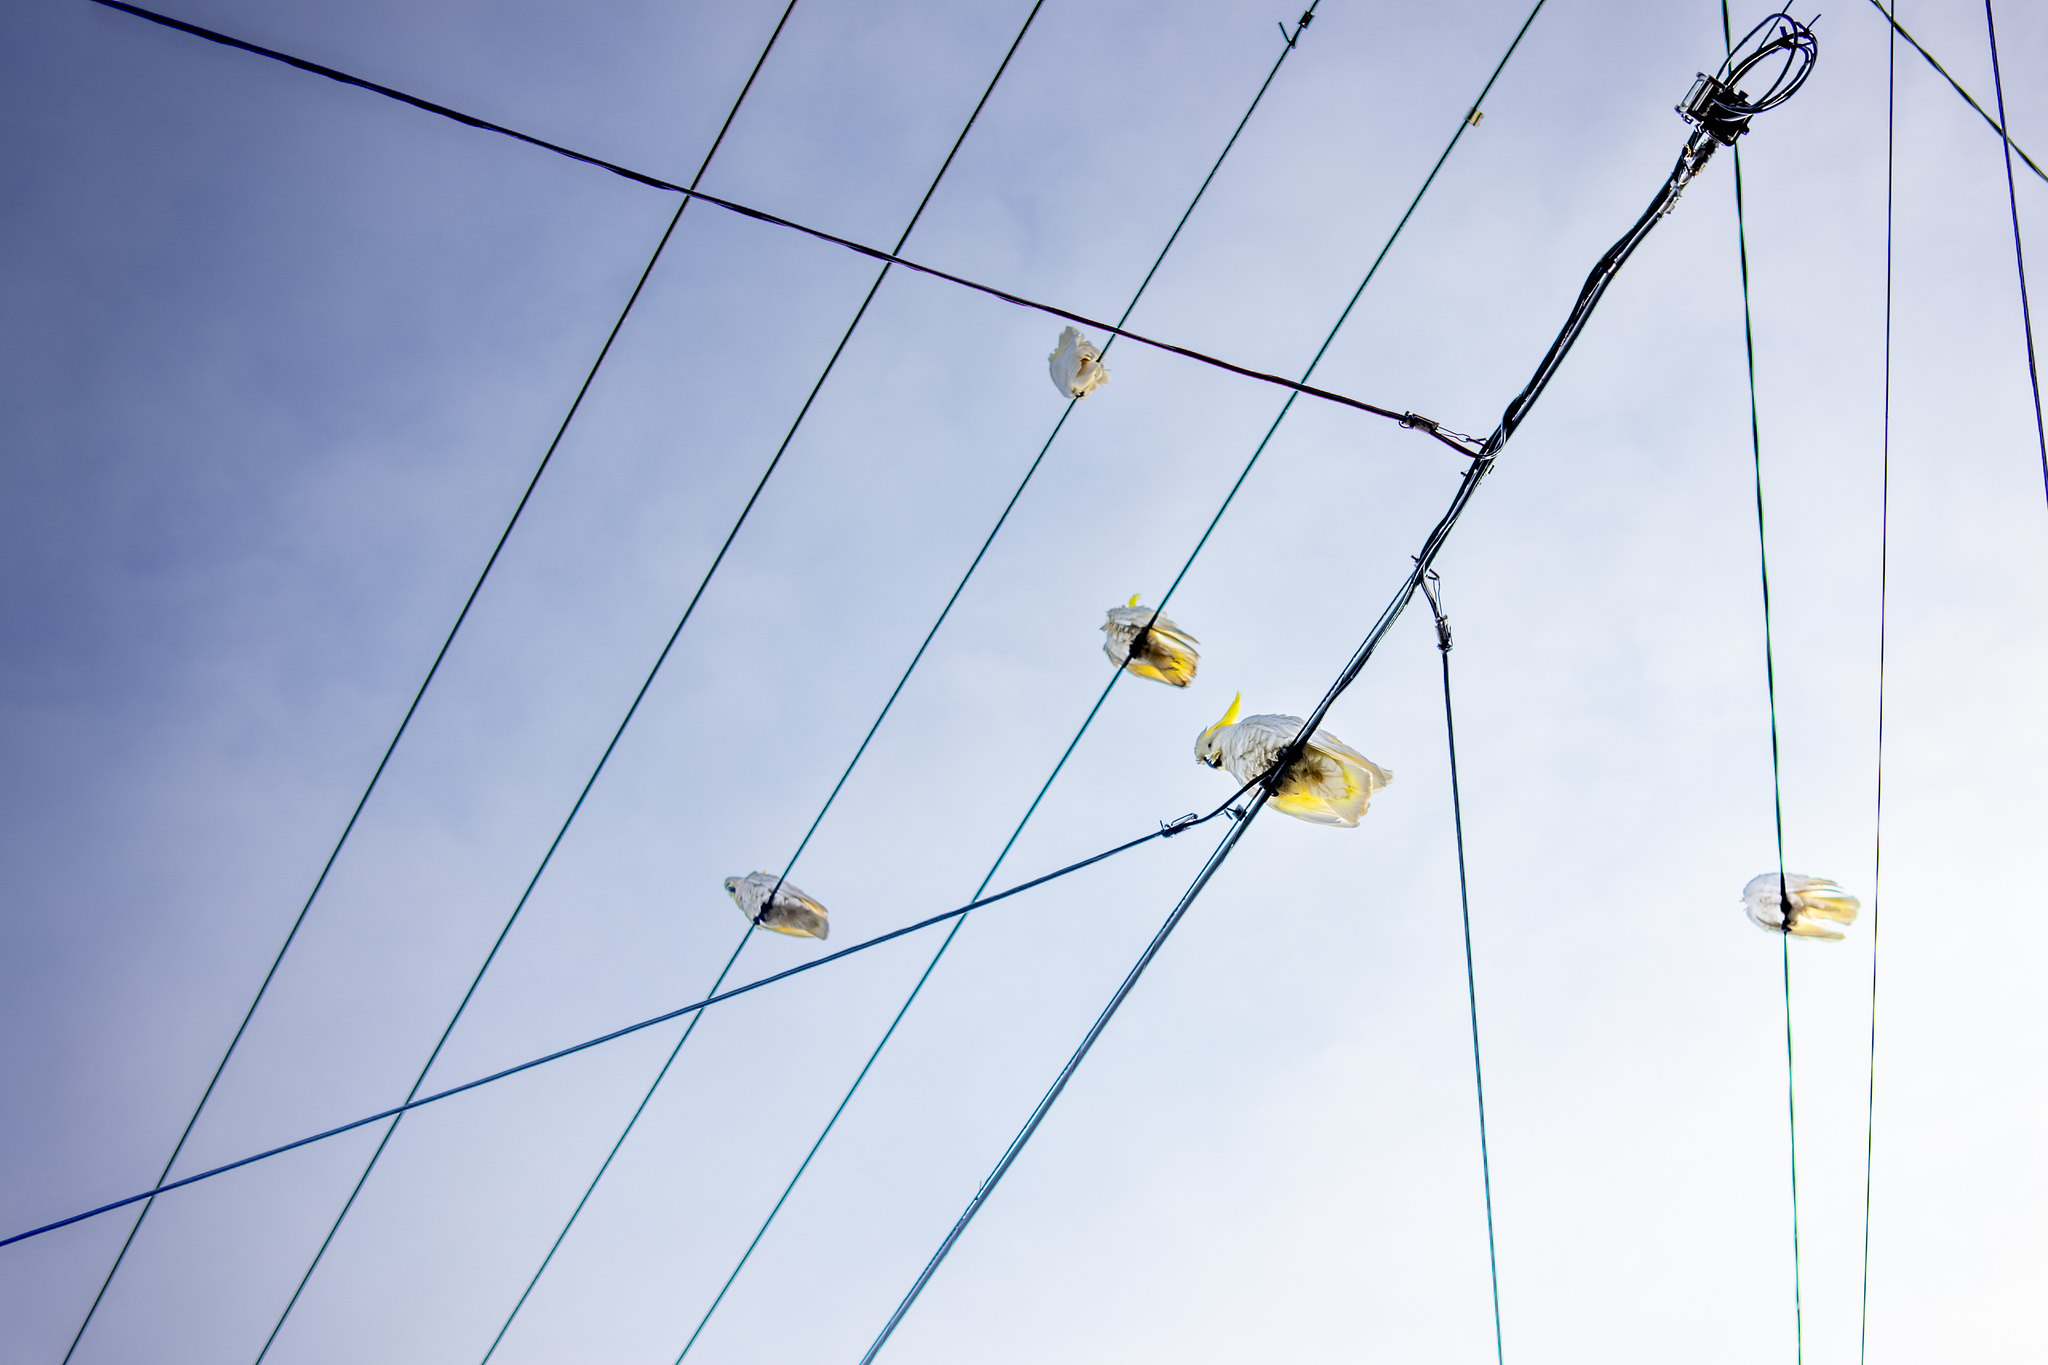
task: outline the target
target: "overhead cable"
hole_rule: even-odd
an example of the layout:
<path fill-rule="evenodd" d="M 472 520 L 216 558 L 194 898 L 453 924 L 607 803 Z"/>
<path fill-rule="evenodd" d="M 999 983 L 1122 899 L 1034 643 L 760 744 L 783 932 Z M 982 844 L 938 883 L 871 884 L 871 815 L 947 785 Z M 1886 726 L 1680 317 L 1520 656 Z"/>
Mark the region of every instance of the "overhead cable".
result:
<path fill-rule="evenodd" d="M 741 510 L 564 819 L 414 1081 L 407 1098 L 417 1094 L 584 805 L 721 565 L 875 298 L 890 268 L 884 263 Z M 997 87 L 1045 1 L 1035 0 L 897 241 L 898 251 L 908 240 Z M 396 1131 L 401 1119 L 395 1118 L 382 1137 L 256 1359 L 260 1365 Z"/>
<path fill-rule="evenodd" d="M 1442 428 L 1438 422 L 1412 411 L 1389 408 L 1250 368 L 1206 353 L 1132 332 L 1116 325 L 901 257 L 901 246 L 886 251 L 770 213 L 605 161 L 346 73 L 148 11 L 119 0 L 91 1 L 197 36 L 376 93 L 483 130 L 502 134 L 661 190 L 700 200 L 740 216 L 800 233 L 884 263 L 951 283 L 1023 308 L 1034 310 L 1232 373 L 1374 415 L 1421 432 L 1469 458 L 1476 457 L 1475 438 Z"/>
<path fill-rule="evenodd" d="M 1749 117 L 1787 99 L 1802 85 L 1816 52 L 1810 29 L 1781 13 L 1759 25 L 1714 76 L 1696 83 L 1682 110 L 1696 127 L 1671 173 L 1637 223 L 1596 264 L 1564 326 L 1527 386 L 1509 406 L 1479 457 L 1465 468 L 1450 506 L 1428 534 L 1410 572 L 1341 673 L 1290 744 L 1256 784 L 1222 840 L 1163 923 L 904 1296 L 862 1358 L 862 1365 L 871 1365 L 1040 1125 L 1124 1000 L 1261 811 L 1338 698 L 1358 676 L 1431 571 L 1444 544 L 1508 440 L 1539 398 L 1615 275 L 1721 145 L 1730 145 L 1748 129 Z M 1765 95 L 1752 102 L 1737 88 L 1745 76 L 1781 53 L 1786 63 Z"/>
<path fill-rule="evenodd" d="M 2007 184 L 2029 377 L 2044 484 L 2044 496 L 2048 496 L 2048 431 L 2044 431 L 2042 402 L 2032 326 L 2030 304 L 2012 164 L 2013 146 L 2009 135 L 2002 135 L 2005 175 Z M 2005 110 L 1992 0 L 1985 0 L 1985 10 L 2000 128 L 2005 124 Z"/>
<path fill-rule="evenodd" d="M 673 235 L 690 200 L 679 203 L 600 348 L 484 564 L 322 866 L 158 1176 L 159 1184 L 175 1165 L 305 921 L 421 705 L 426 694 L 552 460 Z M 798 0 L 789 0 L 692 178 L 692 188 L 704 177 Z M 65 1365 L 73 1358 L 152 1206 L 143 1203 L 62 1359 Z"/>
<path fill-rule="evenodd" d="M 1422 588 L 1434 619 L 1442 674 L 1449 776 L 1452 804 L 1476 1098 L 1497 1364 L 1504 1365 L 1504 1342 L 1483 1080 L 1470 905 L 1450 668 L 1453 634 L 1442 604 L 1441 584 L 1434 569 L 1423 579 Z"/>
<path fill-rule="evenodd" d="M 2048 171 L 2044 171 L 2008 134 L 2002 113 L 1996 120 L 1976 100 L 1917 39 L 1899 24 L 1893 11 L 1887 11 L 1880 0 L 1871 0 L 1873 7 L 1886 17 L 1894 36 L 1904 38 L 1951 87 L 2024 162 L 2037 176 L 2048 183 Z"/>
<path fill-rule="evenodd" d="M 965 590 L 1072 415 L 1078 400 L 1070 398 L 965 570 L 783 868 L 777 887 L 792 872 Z M 669 1053 L 494 1336 L 481 1361 L 487 1365 L 578 1219 L 691 1035 L 687 1030 Z M 1118 324 L 1127 320 L 1151 283 L 1292 48 L 1292 42 L 1280 54 L 1123 311 Z M 849 1091 L 742 1255 L 677 1358 L 686 1356 L 745 1264 L 852 1095 Z M 716 991 L 752 934 L 749 926 L 711 990 Z M 1312 20 L 1312 3 L 1296 32 Z M 985 878 L 974 894 L 985 892 L 989 879 Z M 1105 355 L 1116 340 L 1113 334 L 1103 348 Z"/>
<path fill-rule="evenodd" d="M 1059 879 L 1158 840 L 1169 839 L 1219 817 L 1252 786 L 1248 784 L 1217 807 L 1203 814 L 1192 813 L 1161 823 L 1157 829 L 1008 888 L 753 981 L 485 1075 L 426 1095 L 414 1094 L 401 1103 L 324 1130 L 150 1188 L 0 1239 L 0 1248 L 18 1243 L 329 1139 L 422 1108 L 678 1019 L 949 921 Z"/>
<path fill-rule="evenodd" d="M 1878 1029 L 1879 944 L 1880 938 L 1886 658 L 1888 639 L 1889 473 L 1889 438 L 1892 378 L 1893 229 L 1896 129 L 1897 32 L 1888 35 L 1883 377 L 1883 401 L 1881 439 L 1880 534 L 1875 786 L 1873 818 L 1873 872 L 1870 905 L 1871 953 L 1870 1029 L 1866 1121 L 1866 1172 L 1859 1305 L 1859 1365 L 1867 1363 L 1872 1201 L 1874 1186 L 1874 1128 Z"/>
<path fill-rule="evenodd" d="M 1793 1295 L 1795 1314 L 1795 1362 L 1803 1362 L 1803 1302 L 1799 1239 L 1798 1160 L 1792 1006 L 1789 961 L 1790 926 L 1794 923 L 1786 877 L 1780 743 L 1775 691 L 1775 673 L 1761 444 L 1740 147 L 1732 147 L 1734 197 L 1743 316 L 1750 434 L 1752 445 L 1759 560 L 1765 676 L 1768 707 L 1774 825 L 1781 918 L 1781 957 L 1786 1055 L 1788 1161 L 1790 1173 Z M 1721 2 L 1724 35 L 1733 63 L 1735 49 L 1730 28 L 1727 0 Z"/>

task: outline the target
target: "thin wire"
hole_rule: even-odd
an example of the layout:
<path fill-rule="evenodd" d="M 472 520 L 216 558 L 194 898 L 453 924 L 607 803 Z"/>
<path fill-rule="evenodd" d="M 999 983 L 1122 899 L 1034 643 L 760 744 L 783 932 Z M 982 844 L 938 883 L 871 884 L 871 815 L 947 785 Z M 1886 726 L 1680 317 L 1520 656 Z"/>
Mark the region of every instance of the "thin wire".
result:
<path fill-rule="evenodd" d="M 1893 12 L 1887 11 L 1880 0 L 1871 0 L 1872 6 L 1887 18 L 1894 36 L 1904 38 L 1952 88 L 1996 132 L 2038 177 L 2048 182 L 2048 175 L 2006 132 L 2003 116 L 1995 119 L 1957 82 L 1934 56 L 1897 22 Z"/>
<path fill-rule="evenodd" d="M 1262 777 L 1252 799 L 1239 813 L 1235 823 L 1158 931 L 1076 1050 L 1032 1113 L 920 1273 L 863 1357 L 862 1365 L 871 1365 L 931 1280 L 937 1270 L 1028 1143 L 1111 1018 L 1214 874 L 1234 849 L 1271 794 Z M 1466 467 L 1450 508 L 1431 532 L 1422 555 L 1418 556 L 1416 572 L 1386 610 L 1347 668 L 1347 676 L 1339 681 L 1318 711 L 1318 716 L 1364 665 L 1399 614 L 1400 608 L 1432 565 L 1434 558 L 1479 482 L 1491 469 L 1494 458 L 1513 429 L 1508 418 L 1504 418 L 1501 426 L 1487 442 L 1482 456 Z M 1359 299 L 1462 135 L 1469 122 L 1462 121 L 1368 271 L 1309 366 L 1308 372 L 1312 373 Z M 1223 505 L 1209 524 L 1167 595 L 1177 588 L 1247 477 L 1292 404 L 1291 395 L 1225 498 Z M 1474 111 L 1479 108 L 1543 6 L 1544 0 L 1537 1 L 1471 107 Z M 1090 721 L 1122 674 L 1121 670 L 1114 674 L 1089 716 Z M 1525 389 L 1525 401 L 1510 409 L 1510 415 L 1519 420 L 1518 409 L 1524 412 L 1533 398 Z M 1634 231 L 1637 238 L 1647 229 L 1643 223 L 1654 225 L 1655 216 L 1647 214 Z M 1282 770 L 1292 760 L 1284 751 L 1275 767 Z M 1668 184 L 1657 202 L 1664 203 L 1673 192 Z M 1579 313 L 1589 312 L 1591 306 L 1582 295 Z M 1301 737 L 1313 734 L 1312 722 L 1302 726 Z M 1085 723 L 1075 738 L 1075 745 L 1087 728 Z M 1575 315 L 1574 323 L 1582 323 L 1583 319 Z M 1167 598 L 1161 597 L 1161 610 Z"/>
<path fill-rule="evenodd" d="M 951 928 L 901 1004 L 875 1046 L 706 1309 L 676 1358 L 677 1365 L 687 1357 L 865 1080 L 966 921 L 964 917 Z M 875 722 L 783 872 L 786 879 L 810 839 L 939 628 L 1074 409 L 1075 400 L 1070 400 L 996 523 Z M 1294 35 L 1286 44 L 1123 311 L 1118 324 L 1128 319 L 1145 293 L 1307 25 L 1312 21 L 1318 0 L 1312 0 Z M 1123 674 L 1116 670 L 975 890 L 977 897 L 985 891 Z M 1114 343 L 1114 333 L 1102 348 L 1106 357 Z"/>
<path fill-rule="evenodd" d="M 2005 119 L 2001 73 L 1991 0 L 1985 0 L 1986 17 L 2007 182 L 2031 391 L 2043 474 L 2044 496 L 2048 496 L 2048 431 L 2043 424 L 2043 409 L 2031 319 L 2031 315 L 2012 163 L 2012 145 L 2010 137 L 2002 132 Z"/>
<path fill-rule="evenodd" d="M 1780 746 L 1776 701 L 1760 431 L 1740 149 L 1739 144 L 1731 149 L 1734 159 L 1733 177 L 1744 322 L 1745 351 L 1759 544 L 1759 562 L 1773 787 L 1773 807 L 1782 921 L 1781 942 L 1787 1070 L 1787 1100 L 1792 1218 L 1796 1360 L 1803 1363 L 1803 1309 L 1799 1245 L 1796 1114 L 1789 943 L 1792 914 L 1786 882 Z M 1727 0 L 1721 0 L 1724 37 L 1732 56 Z"/>
<path fill-rule="evenodd" d="M 579 794 L 408 1092 L 409 1101 L 419 1090 L 588 797 L 705 592 L 870 306 L 890 268 L 885 263 L 734 523 Z M 1045 1 L 1035 0 L 1024 21 L 897 242 L 898 250 L 909 238 Z M 382 1137 L 257 1356 L 256 1365 L 262 1363 L 399 1125 L 396 1117 Z"/>
<path fill-rule="evenodd" d="M 15 1244 L 110 1212 L 424 1107 L 598 1047 L 840 961 L 1055 881 L 1157 840 L 1168 839 L 1219 817 L 1254 784 L 1247 783 L 1207 814 L 1187 814 L 1152 831 L 1013 886 L 792 967 L 563 1048 L 350 1121 L 0 1239 L 0 1247 Z"/>
<path fill-rule="evenodd" d="M 1423 585 L 1435 618 L 1441 662 L 1449 772 L 1453 810 L 1471 1034 L 1494 1321 L 1497 1362 L 1504 1365 L 1504 1350 L 1493 1203 L 1491 1195 L 1490 1157 L 1485 1108 L 1467 868 L 1462 825 L 1462 805 L 1457 756 L 1449 658 L 1452 647 L 1452 635 L 1438 595 L 1431 585 L 1434 574 L 1426 577 Z"/>
<path fill-rule="evenodd" d="M 592 363 L 414 695 L 299 910 L 158 1177 L 160 1184 L 175 1164 L 321 890 L 420 707 L 445 658 L 578 412 L 596 377 L 675 232 L 689 200 L 686 196 L 678 205 Z M 790 0 L 691 181 L 692 189 L 707 171 L 797 1 Z M 145 1201 L 63 1357 L 65 1365 L 72 1359 L 152 1206 Z"/>
<path fill-rule="evenodd" d="M 1871 912 L 1871 1014 L 1866 1125 L 1866 1172 L 1859 1327 L 1859 1364 L 1867 1360 L 1870 1256 L 1874 1170 L 1874 1125 L 1878 1020 L 1878 957 L 1881 889 L 1886 655 L 1888 636 L 1889 464 L 1889 432 L 1892 378 L 1893 228 L 1897 40 L 1895 32 L 1888 48 L 1886 199 L 1885 224 L 1885 296 L 1881 478 L 1879 615 L 1875 788 Z"/>
<path fill-rule="evenodd" d="M 743 217 L 803 234 L 884 263 L 939 279 L 1000 300 L 1127 339 L 1219 369 L 1375 415 L 1419 431 L 1469 458 L 1476 455 L 1469 438 L 1442 428 L 1438 422 L 1410 411 L 1391 409 L 1247 367 L 1199 351 L 1132 332 L 1099 319 L 1031 299 L 902 257 L 900 240 L 895 250 L 886 251 L 689 187 L 682 186 L 572 150 L 351 75 L 113 0 L 92 1 L 191 34 L 404 102 L 415 107 L 487 131 L 494 132 L 612 172 L 648 186 L 698 199 Z"/>

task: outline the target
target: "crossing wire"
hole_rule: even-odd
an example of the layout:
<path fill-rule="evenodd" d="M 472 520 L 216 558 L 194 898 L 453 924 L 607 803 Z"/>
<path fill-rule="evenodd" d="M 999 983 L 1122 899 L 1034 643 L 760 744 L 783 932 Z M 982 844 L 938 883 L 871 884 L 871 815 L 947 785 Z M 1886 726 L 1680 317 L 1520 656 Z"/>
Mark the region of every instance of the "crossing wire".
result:
<path fill-rule="evenodd" d="M 1769 715 L 1774 824 L 1782 922 L 1781 957 L 1786 1053 L 1788 1136 L 1792 1217 L 1792 1249 L 1795 1322 L 1795 1360 L 1803 1363 L 1803 1316 L 1799 1240 L 1796 1098 L 1789 948 L 1792 913 L 1786 883 L 1780 745 L 1775 693 L 1775 677 L 1760 432 L 1740 145 L 1731 148 L 1743 311 L 1746 368 L 1755 488 L 1766 681 Z M 1720 0 L 1724 37 L 1732 60 L 1734 50 L 1726 0 Z"/>
<path fill-rule="evenodd" d="M 1213 355 L 1129 331 L 1113 324 L 904 258 L 899 250 L 887 251 L 710 194 L 654 177 L 327 67 L 147 11 L 118 0 L 92 1 L 209 40 L 265 57 L 403 102 L 412 106 L 487 131 L 495 132 L 656 188 L 703 201 L 740 216 L 807 235 L 883 263 L 938 279 L 1027 309 L 1034 310 L 1229 372 L 1375 415 L 1420 432 L 1468 457 L 1475 455 L 1474 438 L 1443 430 L 1438 423 L 1411 411 L 1398 411 L 1237 364 Z"/>
<path fill-rule="evenodd" d="M 156 1181 L 161 1184 L 174 1166 L 305 921 L 421 705 L 440 668 L 568 430 L 690 203 L 687 197 L 679 203 L 600 348 L 426 672 L 326 859 L 178 1138 Z M 693 188 L 706 173 L 798 0 L 789 0 L 692 179 Z M 153 1205 L 144 1202 L 63 1357 L 64 1365 L 70 1363 Z"/>
<path fill-rule="evenodd" d="M 529 880 L 409 1090 L 408 1101 L 417 1094 L 593 789 L 708 587 L 880 289 L 890 267 L 886 262 L 875 279 L 695 590 L 686 607 Z M 264 1360 L 402 1121 L 401 1113 L 388 1126 L 255 1359 L 258 1365 Z M 897 242 L 896 250 L 905 245 L 1045 2 L 1035 1 Z"/>
<path fill-rule="evenodd" d="M 2042 402 L 2031 320 L 2031 315 L 2012 163 L 2012 144 L 2009 135 L 2004 135 L 2005 110 L 1992 0 L 1985 0 L 1985 11 L 2004 155 L 2004 166 L 2007 182 L 2029 377 L 2043 476 L 2044 496 L 2048 496 L 2048 430 L 2044 430 Z"/>
<path fill-rule="evenodd" d="M 783 869 L 775 888 L 787 880 L 925 655 L 1045 459 L 1079 401 L 1071 397 L 907 665 Z M 660 1086 L 689 1037 L 687 1030 L 659 1069 L 491 1342 L 481 1361 L 489 1362 Z M 1292 49 L 1290 41 L 1275 62 L 1120 316 L 1118 325 L 1127 320 L 1150 285 Z M 684 1347 L 682 1355 L 687 1354 L 790 1192 L 786 1189 Z M 711 989 L 715 993 L 751 936 L 750 925 Z M 798 1170 L 798 1179 L 825 1138 L 822 1133 Z M 1112 334 L 1102 349 L 1106 357 L 1117 339 Z M 1316 1 L 1303 16 L 1303 27 L 1312 18 Z M 843 1099 L 833 1119 L 846 1107 Z M 986 890 L 986 878 L 976 894 Z"/>
<path fill-rule="evenodd" d="M 907 1292 L 864 1355 L 861 1365 L 871 1365 L 1036 1131 L 1132 989 L 1270 797 L 1270 788 L 1262 782 L 1148 945 Z M 1669 184 L 1627 237 L 1614 247 L 1586 283 L 1572 321 L 1551 348 L 1536 376 L 1510 408 L 1480 457 L 1465 470 L 1450 508 L 1432 531 L 1416 569 L 1288 751 L 1284 751 L 1273 771 L 1284 771 L 1337 696 L 1360 671 L 1433 564 L 1437 552 L 1500 449 L 1544 387 L 1619 264 L 1661 216 L 1676 192 Z M 1467 129 L 1546 2 L 1537 0 L 1384 244 L 1309 365 L 1308 374 L 1319 364 Z M 1206 528 L 1160 604 L 1160 609 L 1185 577 L 1292 406 L 1291 394 Z M 1122 673 L 1112 677 L 1060 761 L 1063 766 Z M 1050 777 L 1031 807 L 1033 812 L 1051 785 Z"/>
<path fill-rule="evenodd" d="M 1453 813 L 1474 1073 L 1497 1362 L 1504 1365 L 1504 1347 L 1483 1078 L 1469 894 L 1451 682 L 1450 653 L 1453 646 L 1452 630 L 1442 605 L 1440 585 L 1434 570 L 1424 577 L 1422 588 L 1433 614 L 1441 663 L 1449 774 Z"/>
<path fill-rule="evenodd" d="M 683 1361 L 853 1099 L 966 922 L 963 917 L 945 936 L 767 1215 L 678 1356 L 676 1365 Z M 1466 130 L 1472 126 L 1468 113 L 1480 107 L 1546 1 L 1537 0 L 1476 98 L 1379 251 L 1303 373 L 1303 382 L 1314 373 Z M 977 896 L 991 883 L 1124 674 L 1116 669 L 1110 677 L 995 858 L 978 887 Z M 1155 609 L 1155 621 L 1186 576 L 1291 409 L 1299 393 L 1290 393 Z"/>
<path fill-rule="evenodd" d="M 1887 11 L 1880 0 L 1870 0 L 1873 7 L 1886 17 L 1894 38 L 1904 38 L 1951 87 L 1983 119 L 2038 177 L 2048 183 L 2048 175 L 2010 136 L 2006 129 L 2002 109 L 1999 117 L 1994 119 L 1965 88 L 1961 86 L 1939 61 L 1897 22 L 1894 11 Z"/>
<path fill-rule="evenodd" d="M 1876 707 L 1876 766 L 1873 823 L 1873 871 L 1871 905 L 1871 941 L 1872 945 L 1870 1031 L 1866 1125 L 1866 1172 L 1859 1321 L 1859 1365 L 1867 1361 L 1870 1253 L 1874 1178 L 1874 1124 L 1878 1027 L 1879 938 L 1881 895 L 1886 650 L 1888 641 L 1889 441 L 1892 376 L 1893 251 L 1897 39 L 1894 31 L 1888 46 L 1883 376 L 1881 464 L 1878 668 Z"/>
<path fill-rule="evenodd" d="M 1688 141 L 1667 180 L 1629 231 L 1594 265 L 1567 320 L 1521 393 L 1511 402 L 1477 458 L 1467 466 L 1450 504 L 1426 537 L 1409 574 L 1329 689 L 1267 771 L 1248 785 L 1252 797 L 1236 811 L 1236 819 L 1128 973 L 864 1354 L 861 1365 L 872 1365 L 939 1268 L 1024 1149 L 1137 982 L 1235 848 L 1338 699 L 1360 675 L 1434 567 L 1436 559 L 1501 452 L 1555 376 L 1616 275 L 1709 160 L 1717 143 L 1708 124 L 1745 131 L 1750 117 L 1788 99 L 1801 86 L 1811 68 L 1814 46 L 1811 31 L 1778 13 L 1759 25 L 1744 41 L 1765 34 L 1764 45 L 1740 66 L 1729 60 L 1730 91 L 1748 69 L 1779 49 L 1788 50 L 1786 70 L 1755 103 L 1738 94 L 1719 99 Z"/>
<path fill-rule="evenodd" d="M 1248 782 L 1222 804 L 1205 814 L 1192 813 L 1161 823 L 1157 829 L 998 892 L 772 974 L 528 1060 L 270 1148 L 1 1238 L 0 1247 L 13 1245 L 170 1192 L 393 1118 L 633 1035 L 870 950 L 1044 885 L 1158 840 L 1169 839 L 1220 816 L 1253 785 Z"/>

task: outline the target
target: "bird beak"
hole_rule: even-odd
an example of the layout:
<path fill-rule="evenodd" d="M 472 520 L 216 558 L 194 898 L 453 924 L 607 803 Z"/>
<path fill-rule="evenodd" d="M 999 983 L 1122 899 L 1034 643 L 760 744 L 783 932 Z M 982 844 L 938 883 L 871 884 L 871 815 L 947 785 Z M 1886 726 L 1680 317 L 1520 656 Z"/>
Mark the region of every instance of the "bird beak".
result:
<path fill-rule="evenodd" d="M 1133 593 L 1127 604 L 1128 607 L 1135 607 L 1138 605 L 1141 595 L 1140 593 Z"/>
<path fill-rule="evenodd" d="M 1220 720 L 1203 732 L 1203 737 L 1206 738 L 1221 729 L 1236 722 L 1239 716 L 1241 708 L 1241 692 L 1234 696 L 1233 700 L 1225 714 Z"/>

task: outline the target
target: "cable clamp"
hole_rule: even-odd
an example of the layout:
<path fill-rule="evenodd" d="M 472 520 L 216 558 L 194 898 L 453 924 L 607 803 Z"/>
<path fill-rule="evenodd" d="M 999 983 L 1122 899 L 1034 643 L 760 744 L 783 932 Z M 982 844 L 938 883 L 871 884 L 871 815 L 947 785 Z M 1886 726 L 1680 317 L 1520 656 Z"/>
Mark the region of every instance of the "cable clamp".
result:
<path fill-rule="evenodd" d="M 1312 21 L 1314 16 L 1312 11 L 1305 11 L 1298 21 L 1296 29 L 1291 35 L 1286 28 L 1284 22 L 1277 24 L 1289 49 L 1294 47 L 1300 35 Z"/>
<path fill-rule="evenodd" d="M 1173 820 L 1160 822 L 1161 837 L 1170 838 L 1199 822 L 1200 817 L 1197 813 L 1191 812 Z"/>
<path fill-rule="evenodd" d="M 1446 654 L 1452 649 L 1452 635 L 1451 628 L 1442 606 L 1442 586 L 1440 576 L 1433 568 L 1425 573 L 1420 585 L 1434 617 L 1439 649 Z"/>
<path fill-rule="evenodd" d="M 1399 425 L 1406 429 L 1418 429 L 1433 433 L 1439 430 L 1439 424 L 1433 420 L 1411 411 L 1403 413 L 1399 419 Z"/>

